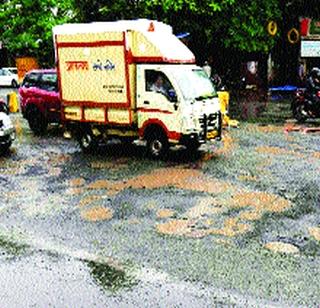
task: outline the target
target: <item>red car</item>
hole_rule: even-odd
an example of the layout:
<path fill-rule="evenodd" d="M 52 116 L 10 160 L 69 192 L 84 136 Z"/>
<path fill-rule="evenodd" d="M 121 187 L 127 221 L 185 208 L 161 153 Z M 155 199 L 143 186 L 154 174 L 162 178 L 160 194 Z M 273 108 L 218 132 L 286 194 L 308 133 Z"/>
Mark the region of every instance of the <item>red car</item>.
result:
<path fill-rule="evenodd" d="M 19 89 L 19 94 L 21 110 L 23 115 L 27 120 L 32 131 L 36 134 L 40 134 L 45 132 L 49 123 L 60 123 L 61 120 L 60 111 L 61 104 L 58 87 L 57 74 L 56 70 L 52 69 L 47 69 L 45 70 L 33 70 L 27 73 Z"/>

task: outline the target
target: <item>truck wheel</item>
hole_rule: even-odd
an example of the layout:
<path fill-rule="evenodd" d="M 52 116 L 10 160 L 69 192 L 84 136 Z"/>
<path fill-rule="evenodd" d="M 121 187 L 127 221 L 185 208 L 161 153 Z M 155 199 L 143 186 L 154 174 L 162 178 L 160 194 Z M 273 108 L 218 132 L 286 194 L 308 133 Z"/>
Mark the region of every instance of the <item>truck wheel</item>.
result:
<path fill-rule="evenodd" d="M 44 133 L 47 129 L 48 123 L 47 121 L 40 111 L 36 108 L 32 108 L 28 113 L 28 117 L 27 118 L 29 125 L 30 129 L 37 135 L 40 135 Z"/>
<path fill-rule="evenodd" d="M 93 136 L 93 135 L 90 128 L 82 128 L 78 133 L 78 141 L 81 148 L 83 152 L 87 153 L 91 153 L 97 148 L 98 144 L 97 138 Z"/>
<path fill-rule="evenodd" d="M 0 146 L 0 155 L 6 154 L 9 150 L 10 146 L 11 146 L 12 142 L 10 142 L 4 145 Z"/>
<path fill-rule="evenodd" d="M 168 140 L 164 133 L 160 131 L 152 131 L 147 137 L 147 144 L 148 152 L 151 157 L 155 159 L 164 158 L 168 152 L 169 146 Z"/>
<path fill-rule="evenodd" d="M 188 152 L 191 154 L 195 153 L 199 148 L 200 147 L 200 143 L 195 141 L 193 142 L 188 143 L 186 147 Z"/>

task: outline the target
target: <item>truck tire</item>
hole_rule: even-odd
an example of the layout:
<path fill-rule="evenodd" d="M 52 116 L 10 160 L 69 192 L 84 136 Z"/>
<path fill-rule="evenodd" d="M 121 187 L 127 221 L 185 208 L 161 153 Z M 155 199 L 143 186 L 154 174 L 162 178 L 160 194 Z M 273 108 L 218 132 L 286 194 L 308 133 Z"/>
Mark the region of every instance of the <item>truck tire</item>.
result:
<path fill-rule="evenodd" d="M 162 131 L 157 129 L 158 130 L 153 130 L 146 136 L 148 153 L 152 159 L 160 159 L 164 158 L 167 154 L 169 147 L 169 145 L 167 137 Z"/>
<path fill-rule="evenodd" d="M 192 154 L 196 153 L 200 146 L 200 143 L 195 141 L 193 142 L 191 142 L 186 145 L 187 151 L 191 154 Z"/>
<path fill-rule="evenodd" d="M 93 135 L 90 127 L 82 127 L 84 128 L 80 128 L 77 135 L 78 135 L 78 141 L 81 148 L 84 153 L 92 153 L 96 150 L 98 146 L 98 142 L 97 138 Z"/>
<path fill-rule="evenodd" d="M 42 114 L 36 107 L 32 107 L 27 113 L 27 118 L 29 125 L 30 129 L 37 135 L 40 135 L 46 132 L 48 124 L 47 120 L 45 118 Z"/>
<path fill-rule="evenodd" d="M 9 150 L 10 146 L 11 146 L 12 142 L 10 142 L 4 145 L 0 146 L 0 155 L 2 155 L 6 154 Z"/>

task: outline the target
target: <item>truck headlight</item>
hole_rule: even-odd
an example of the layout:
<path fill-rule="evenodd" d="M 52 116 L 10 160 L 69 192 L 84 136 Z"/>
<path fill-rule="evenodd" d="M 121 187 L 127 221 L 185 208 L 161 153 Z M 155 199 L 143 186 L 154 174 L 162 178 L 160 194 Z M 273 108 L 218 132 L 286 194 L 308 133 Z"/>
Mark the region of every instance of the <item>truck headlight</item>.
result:
<path fill-rule="evenodd" d="M 194 121 L 194 117 L 193 117 L 189 115 L 190 116 L 185 116 L 183 119 L 183 127 L 187 130 L 194 130 L 195 126 L 194 123 L 195 125 Z"/>

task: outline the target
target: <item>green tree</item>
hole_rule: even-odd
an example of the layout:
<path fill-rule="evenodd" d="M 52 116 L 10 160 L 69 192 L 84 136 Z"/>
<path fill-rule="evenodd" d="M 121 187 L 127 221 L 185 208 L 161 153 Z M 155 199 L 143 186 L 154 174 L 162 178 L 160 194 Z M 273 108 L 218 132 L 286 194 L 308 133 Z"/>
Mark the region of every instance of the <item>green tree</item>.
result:
<path fill-rule="evenodd" d="M 101 1 L 93 0 L 89 2 L 85 0 L 79 0 L 77 3 L 77 11 L 80 19 L 85 22 L 96 20 L 116 20 L 121 19 L 144 18 L 157 19 L 165 22 L 173 26 L 175 32 L 187 31 L 191 33 L 195 52 L 202 55 L 204 50 L 213 45 L 216 46 L 246 52 L 254 52 L 267 53 L 275 44 L 277 37 L 270 36 L 266 30 L 268 21 L 273 20 L 279 20 L 281 16 L 278 0 L 254 0 L 250 1 L 242 0 L 129 0 L 103 0 Z"/>
<path fill-rule="evenodd" d="M 52 65 L 53 55 L 53 49 L 52 26 L 71 21 L 74 17 L 72 0 L 61 1 L 55 0 L 6 0 L 0 7 L 0 17 L 1 39 L 4 45 L 8 50 L 11 57 L 22 56 L 33 56 L 37 57 L 42 66 Z"/>
<path fill-rule="evenodd" d="M 267 53 L 274 45 L 276 41 L 275 37 L 270 36 L 267 31 L 267 25 L 270 20 L 278 21 L 281 17 L 281 13 L 278 0 L 269 0 L 265 1 L 257 0 L 250 1 L 242 0 L 237 0 L 234 5 L 223 12 L 221 17 L 221 25 L 224 30 L 220 36 L 223 41 L 225 47 L 236 49 L 242 51 Z"/>

